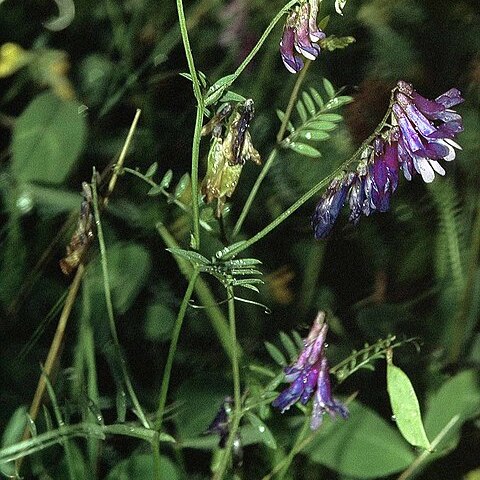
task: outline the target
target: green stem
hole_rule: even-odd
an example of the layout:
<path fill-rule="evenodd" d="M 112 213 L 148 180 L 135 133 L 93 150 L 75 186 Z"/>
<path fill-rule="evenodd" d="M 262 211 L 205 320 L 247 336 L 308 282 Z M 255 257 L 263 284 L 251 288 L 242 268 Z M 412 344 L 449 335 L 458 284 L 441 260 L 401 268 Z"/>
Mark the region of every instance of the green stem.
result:
<path fill-rule="evenodd" d="M 268 475 L 264 476 L 262 480 L 269 480 L 278 473 L 278 478 L 281 479 L 285 476 L 293 460 L 297 453 L 301 450 L 305 436 L 309 430 L 310 419 L 307 415 L 305 421 L 299 433 L 298 434 L 294 444 L 286 457 L 274 467 L 274 468 Z"/>
<path fill-rule="evenodd" d="M 194 95 L 197 101 L 197 108 L 192 147 L 191 181 L 192 197 L 193 237 L 193 246 L 196 250 L 200 248 L 200 220 L 198 198 L 198 176 L 199 154 L 201 131 L 204 113 L 204 102 L 199 81 L 194 62 L 189 40 L 187 27 L 182 0 L 176 0 L 180 29 L 190 74 L 192 79 Z"/>
<path fill-rule="evenodd" d="M 271 152 L 252 188 L 245 204 L 235 226 L 232 235 L 234 239 L 237 236 L 250 209 L 255 199 L 261 185 L 264 179 L 268 173 L 276 158 L 278 153 L 278 145 L 277 145 Z M 301 85 L 305 77 L 311 63 L 312 62 L 308 60 L 298 76 L 291 94 L 283 120 L 276 138 L 278 144 L 283 140 L 284 135 Z"/>
<path fill-rule="evenodd" d="M 179 207 L 181 210 L 190 215 L 192 215 L 192 211 L 189 207 L 179 200 L 173 195 L 166 190 L 167 189 L 162 188 L 159 192 L 163 195 L 168 199 L 168 202 L 172 203 Z M 127 167 L 122 168 L 122 172 L 128 173 L 141 179 L 148 184 L 153 187 L 158 187 L 159 185 L 154 181 L 138 171 Z M 200 224 L 207 232 L 212 232 L 212 227 L 206 222 L 200 219 Z"/>
<path fill-rule="evenodd" d="M 235 301 L 233 288 L 230 284 L 227 288 L 228 302 L 228 312 L 232 352 L 232 365 L 234 396 L 234 406 L 229 436 L 217 469 L 213 477 L 214 480 L 219 480 L 223 479 L 229 463 L 234 441 L 237 436 L 239 426 L 242 415 L 242 408 L 240 376 L 239 359 L 236 349 L 237 342 L 236 337 L 236 328 Z"/>
<path fill-rule="evenodd" d="M 311 64 L 311 60 L 307 60 L 303 68 L 298 76 L 290 97 L 279 131 L 276 138 L 277 139 L 277 143 L 281 143 L 284 137 L 287 127 L 289 121 L 301 86 L 305 78 L 307 72 Z"/>
<path fill-rule="evenodd" d="M 282 223 L 309 200 L 320 191 L 338 175 L 347 169 L 351 164 L 357 160 L 376 136 L 380 134 L 386 123 L 391 112 L 391 107 L 393 103 L 393 92 L 390 104 L 384 117 L 373 133 L 368 137 L 351 157 L 344 162 L 329 175 L 315 185 L 295 202 L 285 211 L 269 224 L 256 234 L 246 241 L 236 243 L 216 253 L 217 258 L 226 260 L 230 259 L 259 241 Z"/>
<path fill-rule="evenodd" d="M 161 431 L 164 416 L 168 390 L 174 358 L 176 351 L 181 330 L 185 316 L 199 273 L 198 269 L 194 268 L 186 291 L 181 304 L 174 327 L 167 359 L 164 370 L 156 418 L 155 427 L 157 431 Z"/>
<path fill-rule="evenodd" d="M 227 356 L 232 360 L 233 356 L 233 351 L 231 345 L 229 329 L 226 319 L 219 306 L 217 301 L 211 291 L 210 286 L 199 276 L 195 285 L 195 292 L 201 304 L 205 309 L 205 313 L 209 318 L 213 328 Z M 170 248 L 178 248 L 179 246 L 175 239 L 163 224 L 158 224 L 157 229 L 165 244 Z M 189 281 L 193 273 L 193 266 L 187 261 L 175 256 L 176 261 L 182 273 Z M 243 356 L 241 346 L 237 344 L 235 348 L 239 356 Z"/>
<path fill-rule="evenodd" d="M 98 238 L 100 249 L 104 286 L 106 305 L 110 328 L 115 350 L 120 366 L 124 378 L 124 382 L 136 411 L 136 413 L 142 424 L 146 428 L 150 427 L 149 423 L 142 409 L 131 383 L 121 349 L 115 323 L 109 276 L 108 271 L 108 264 L 102 226 L 100 216 L 96 183 L 96 174 L 95 171 L 92 181 L 93 204 Z"/>
<path fill-rule="evenodd" d="M 276 158 L 278 152 L 276 147 L 271 152 L 253 186 L 248 197 L 246 202 L 238 219 L 233 230 L 232 237 L 235 238 L 238 234 L 248 213 L 262 183 L 264 179 L 268 173 L 273 163 Z"/>
<path fill-rule="evenodd" d="M 239 66 L 234 73 L 234 77 L 227 83 L 227 88 L 233 84 L 257 53 L 260 49 L 270 33 L 282 17 L 286 13 L 299 1 L 297 0 L 292 0 L 288 3 L 281 9 L 270 23 L 260 38 L 255 46 L 250 52 L 244 60 Z"/>

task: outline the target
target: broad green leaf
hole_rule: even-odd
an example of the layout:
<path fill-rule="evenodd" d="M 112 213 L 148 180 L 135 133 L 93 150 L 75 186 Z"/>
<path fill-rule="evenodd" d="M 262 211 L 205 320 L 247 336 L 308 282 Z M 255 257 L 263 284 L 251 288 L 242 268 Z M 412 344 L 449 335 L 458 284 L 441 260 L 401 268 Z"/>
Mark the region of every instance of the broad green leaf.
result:
<path fill-rule="evenodd" d="M 275 439 L 271 432 L 261 419 L 249 411 L 246 415 L 249 421 L 254 428 L 256 428 L 262 439 L 263 443 L 267 446 L 272 449 L 276 449 L 277 447 Z"/>
<path fill-rule="evenodd" d="M 190 261 L 194 265 L 209 265 L 210 261 L 205 257 L 197 252 L 190 250 L 186 250 L 179 248 L 173 247 L 166 250 L 168 251 L 176 256 L 183 258 Z"/>
<path fill-rule="evenodd" d="M 165 174 L 159 184 L 159 186 L 160 186 L 166 189 L 167 188 L 170 186 L 171 181 L 173 177 L 173 173 L 172 170 L 169 169 Z"/>
<path fill-rule="evenodd" d="M 276 112 L 277 115 L 281 123 L 283 121 L 285 117 L 285 113 L 281 110 L 277 109 Z M 287 126 L 287 131 L 292 132 L 295 130 L 295 129 L 291 121 L 288 121 Z"/>
<path fill-rule="evenodd" d="M 302 349 L 304 347 L 304 343 L 302 338 L 300 334 L 299 334 L 297 330 L 292 330 L 292 336 L 295 341 L 296 344 L 298 349 Z"/>
<path fill-rule="evenodd" d="M 391 358 L 387 354 L 387 390 L 389 395 L 393 413 L 398 427 L 403 436 L 411 445 L 420 447 L 431 451 L 431 445 L 426 435 L 421 416 L 420 409 L 417 397 L 413 387 L 407 375 L 398 367 L 393 364 Z"/>
<path fill-rule="evenodd" d="M 113 304 L 116 312 L 122 314 L 126 312 L 130 307 L 147 281 L 150 272 L 151 264 L 150 253 L 142 246 L 137 244 L 119 242 L 107 247 L 107 258 L 110 283 Z M 104 286 L 103 275 L 100 260 L 100 256 L 97 256 L 94 262 L 89 265 L 88 273 L 90 282 L 89 282 L 92 293 L 104 295 Z"/>
<path fill-rule="evenodd" d="M 302 155 L 314 158 L 317 158 L 321 156 L 321 153 L 315 148 L 309 145 L 297 142 L 291 142 L 288 146 L 289 148 L 298 153 Z"/>
<path fill-rule="evenodd" d="M 265 340 L 264 344 L 268 352 L 271 356 L 274 361 L 282 367 L 287 365 L 287 361 L 285 357 L 281 351 L 274 345 L 271 343 Z"/>
<path fill-rule="evenodd" d="M 146 479 L 152 478 L 152 473 L 154 470 L 153 457 L 151 453 L 134 453 L 128 458 L 117 464 L 109 473 L 106 478 L 106 480 L 123 480 Z M 161 456 L 160 461 L 160 468 L 162 473 L 162 477 L 169 480 L 176 480 L 182 478 L 180 473 L 175 465 L 167 457 Z"/>
<path fill-rule="evenodd" d="M 311 129 L 305 130 L 302 129 L 298 134 L 299 137 L 306 140 L 322 141 L 327 139 L 330 138 L 330 134 L 324 131 Z"/>
<path fill-rule="evenodd" d="M 36 96 L 15 122 L 11 146 L 12 156 L 12 171 L 18 181 L 25 182 L 40 182 L 58 184 L 64 181 L 72 169 L 81 152 L 84 145 L 87 129 L 85 117 L 79 113 L 79 106 L 76 102 L 62 100 L 52 93 L 48 92 Z"/>
<path fill-rule="evenodd" d="M 307 111 L 305 106 L 301 100 L 298 100 L 296 104 L 296 108 L 302 122 L 304 123 L 307 121 L 308 117 Z"/>
<path fill-rule="evenodd" d="M 321 41 L 321 45 L 323 49 L 324 48 L 329 51 L 333 51 L 337 49 L 344 49 L 349 45 L 355 42 L 355 38 L 351 36 L 339 37 L 332 35 Z"/>
<path fill-rule="evenodd" d="M 25 428 L 27 424 L 27 410 L 25 406 L 18 407 L 10 418 L 3 432 L 1 446 L 2 448 L 10 446 L 20 441 Z M 0 466 L 0 472 L 7 477 L 14 478 L 16 470 L 14 461 Z"/>
<path fill-rule="evenodd" d="M 215 417 L 219 409 L 224 403 L 225 396 L 229 394 L 231 390 L 231 385 L 221 376 L 212 371 L 208 373 L 202 374 L 188 379 L 179 387 L 174 396 L 175 402 L 175 411 L 174 420 L 179 437 L 183 443 L 183 439 L 192 438 L 203 434 Z M 218 354 L 220 355 L 222 349 L 218 346 Z M 211 349 L 215 348 L 212 343 Z M 218 445 L 218 436 L 216 442 Z"/>
<path fill-rule="evenodd" d="M 353 97 L 345 96 L 340 96 L 332 99 L 328 101 L 328 102 L 325 106 L 325 110 L 330 110 L 337 109 L 344 105 L 351 103 L 353 101 Z"/>
<path fill-rule="evenodd" d="M 458 415 L 459 419 L 447 433 L 441 442 L 436 446 L 436 450 L 441 454 L 455 447 L 458 443 L 460 435 L 460 429 L 464 422 L 474 417 L 480 413 L 480 381 L 478 373 L 473 370 L 466 370 L 458 374 L 446 381 L 434 395 L 430 399 L 425 418 L 425 428 L 428 435 L 433 441 L 454 417 Z"/>
<path fill-rule="evenodd" d="M 316 108 L 311 96 L 305 91 L 303 91 L 302 94 L 302 98 L 305 106 L 307 110 L 310 115 L 311 116 L 315 115 L 316 111 Z"/>
<path fill-rule="evenodd" d="M 410 448 L 397 431 L 373 411 L 359 403 L 354 401 L 349 405 L 350 415 L 347 420 L 338 419 L 334 422 L 328 417 L 324 418 L 324 423 L 311 443 L 303 450 L 313 461 L 324 465 L 344 475 L 350 476 L 361 479 L 375 479 L 384 477 L 403 470 L 411 464 L 415 456 Z"/>
<path fill-rule="evenodd" d="M 220 79 L 211 86 L 208 90 L 205 96 L 205 106 L 208 106 L 218 101 L 223 94 L 225 90 L 231 83 L 235 79 L 236 75 L 234 74 L 230 74 Z"/>
<path fill-rule="evenodd" d="M 295 345 L 293 341 L 291 339 L 285 332 L 281 331 L 279 335 L 282 343 L 290 358 L 291 362 L 295 361 L 298 355 L 298 350 Z"/>
<path fill-rule="evenodd" d="M 176 317 L 176 315 L 174 311 L 166 305 L 159 303 L 148 306 L 146 313 L 145 327 L 144 328 L 146 338 L 153 341 L 157 341 L 161 342 L 169 340 L 171 336 Z"/>
<path fill-rule="evenodd" d="M 323 79 L 323 85 L 326 92 L 330 99 L 335 97 L 335 89 L 332 84 L 328 79 L 324 78 Z"/>

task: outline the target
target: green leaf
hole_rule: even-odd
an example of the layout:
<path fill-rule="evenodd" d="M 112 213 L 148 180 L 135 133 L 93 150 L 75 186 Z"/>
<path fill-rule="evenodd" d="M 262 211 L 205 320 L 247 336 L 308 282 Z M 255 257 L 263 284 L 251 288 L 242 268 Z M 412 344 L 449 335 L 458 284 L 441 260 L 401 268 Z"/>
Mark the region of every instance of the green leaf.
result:
<path fill-rule="evenodd" d="M 298 134 L 298 135 L 301 139 L 308 140 L 321 141 L 326 140 L 330 138 L 330 134 L 324 131 L 311 129 L 305 130 L 302 129 Z"/>
<path fill-rule="evenodd" d="M 318 130 L 327 131 L 331 131 L 338 127 L 337 126 L 336 123 L 330 122 L 331 121 L 317 120 L 313 120 L 306 123 L 305 128 Z"/>
<path fill-rule="evenodd" d="M 12 156 L 12 171 L 18 181 L 23 182 L 40 182 L 58 184 L 64 181 L 74 166 L 83 148 L 87 131 L 87 127 L 85 117 L 79 113 L 79 104 L 71 101 L 64 101 L 49 91 L 36 96 L 15 122 L 11 146 Z"/>
<path fill-rule="evenodd" d="M 309 145 L 301 143 L 296 142 L 292 142 L 288 144 L 288 147 L 294 151 L 300 154 L 308 157 L 317 158 L 321 156 L 321 153 L 315 148 Z"/>
<path fill-rule="evenodd" d="M 291 339 L 285 332 L 281 331 L 279 335 L 280 337 L 281 342 L 288 354 L 291 362 L 294 362 L 298 356 L 298 350 L 295 344 Z"/>
<path fill-rule="evenodd" d="M 167 252 L 168 251 L 176 256 L 189 260 L 192 264 L 196 266 L 209 265 L 210 261 L 205 257 L 197 252 L 190 250 L 185 250 L 177 247 L 167 248 Z"/>
<path fill-rule="evenodd" d="M 287 366 L 287 361 L 285 357 L 281 351 L 274 345 L 271 343 L 265 340 L 264 344 L 268 352 L 274 361 L 282 367 Z"/>
<path fill-rule="evenodd" d="M 332 84 L 328 79 L 324 78 L 323 79 L 323 86 L 329 98 L 334 98 L 335 96 L 335 89 Z"/>
<path fill-rule="evenodd" d="M 165 189 L 169 187 L 172 179 L 173 178 L 173 174 L 172 170 L 169 169 L 165 174 L 159 184 L 159 186 Z"/>
<path fill-rule="evenodd" d="M 315 115 L 316 111 L 316 108 L 311 96 L 305 91 L 303 91 L 302 94 L 302 98 L 305 106 L 307 110 L 310 115 L 311 116 Z"/>
<path fill-rule="evenodd" d="M 341 115 L 332 113 L 325 113 L 317 116 L 317 120 L 319 120 L 331 122 L 340 122 L 343 118 Z"/>
<path fill-rule="evenodd" d="M 305 106 L 301 100 L 298 100 L 296 104 L 296 109 L 299 115 L 302 122 L 304 123 L 307 121 L 308 117 L 307 111 Z"/>
<path fill-rule="evenodd" d="M 205 96 L 205 106 L 208 106 L 218 101 L 223 94 L 225 90 L 231 83 L 235 79 L 236 75 L 234 74 L 230 74 L 220 79 L 211 86 L 208 90 Z"/>
<path fill-rule="evenodd" d="M 130 457 L 122 461 L 115 466 L 106 477 L 106 480 L 122 480 L 145 479 L 152 478 L 152 473 L 154 470 L 153 457 L 151 453 L 133 453 Z M 162 477 L 171 480 L 176 480 L 182 478 L 176 466 L 167 457 L 161 456 L 160 459 L 160 468 L 162 473 Z"/>
<path fill-rule="evenodd" d="M 150 178 L 154 176 L 158 169 L 158 164 L 157 162 L 153 162 L 147 170 L 145 174 L 145 177 Z"/>
<path fill-rule="evenodd" d="M 398 427 L 403 436 L 411 445 L 420 447 L 431 451 L 431 445 L 426 435 L 422 421 L 418 400 L 413 387 L 407 375 L 398 367 L 392 364 L 391 351 L 387 357 L 387 390 L 389 395 L 393 413 Z"/>
<path fill-rule="evenodd" d="M 151 264 L 150 253 L 142 246 L 137 244 L 131 243 L 118 242 L 107 248 L 107 257 L 109 274 L 113 305 L 116 311 L 121 314 L 125 313 L 130 307 L 147 281 L 150 272 Z M 89 266 L 89 276 L 91 281 L 90 285 L 93 293 L 104 295 L 104 286 L 103 275 L 99 256 Z"/>
<path fill-rule="evenodd" d="M 27 410 L 25 406 L 18 407 L 10 418 L 3 432 L 1 446 L 3 448 L 13 445 L 20 441 L 25 428 L 27 424 Z M 9 463 L 1 464 L 0 468 L 0 472 L 7 477 L 11 478 L 15 478 L 16 472 L 15 462 L 11 462 Z"/>
<path fill-rule="evenodd" d="M 190 177 L 188 173 L 185 173 L 181 178 L 176 187 L 174 193 L 175 198 L 179 198 L 184 192 L 190 184 Z"/>
<path fill-rule="evenodd" d="M 156 303 L 148 307 L 146 313 L 145 327 L 144 328 L 146 338 L 152 341 L 164 342 L 170 339 L 175 321 L 176 315 L 172 309 L 161 303 Z"/>
<path fill-rule="evenodd" d="M 276 113 L 281 123 L 283 121 L 285 117 L 285 113 L 282 111 L 278 109 L 277 108 Z M 292 132 L 294 132 L 295 129 L 291 121 L 289 120 L 287 124 L 287 131 Z"/>
<path fill-rule="evenodd" d="M 459 416 L 459 420 L 448 432 L 436 447 L 439 454 L 445 453 L 457 445 L 460 437 L 460 429 L 464 422 L 480 414 L 480 381 L 478 372 L 471 370 L 466 370 L 454 376 L 444 383 L 437 392 L 431 397 L 425 418 L 425 428 L 428 436 L 433 440 L 457 414 Z M 435 452 L 432 456 L 436 456 Z"/>
<path fill-rule="evenodd" d="M 246 98 L 241 95 L 236 93 L 232 91 L 228 91 L 221 97 L 220 101 L 224 103 L 229 102 L 245 102 Z"/>
<path fill-rule="evenodd" d="M 341 37 L 337 37 L 333 35 L 326 38 L 321 41 L 321 47 L 329 51 L 333 51 L 337 49 L 343 49 L 356 41 L 354 37 L 350 36 Z"/>
<path fill-rule="evenodd" d="M 353 97 L 347 96 L 340 96 L 332 99 L 328 101 L 328 102 L 325 106 L 325 110 L 332 110 L 337 109 L 344 105 L 351 103 L 353 101 Z"/>
<path fill-rule="evenodd" d="M 321 109 L 323 109 L 324 105 L 324 101 L 322 97 L 319 92 L 312 87 L 309 89 L 312 97 L 319 107 Z"/>
<path fill-rule="evenodd" d="M 275 439 L 271 432 L 265 424 L 257 416 L 250 412 L 249 411 L 246 415 L 249 421 L 253 427 L 257 429 L 258 433 L 259 433 L 264 444 L 268 447 L 272 449 L 276 449 L 277 447 Z"/>
<path fill-rule="evenodd" d="M 177 409 L 174 419 L 178 434 L 183 444 L 183 439 L 192 438 L 204 433 L 217 414 L 220 407 L 223 405 L 226 393 L 230 391 L 231 385 L 226 382 L 223 376 L 213 371 L 186 379 L 178 389 L 174 396 Z M 214 443 L 218 444 L 218 438 L 217 436 Z"/>
<path fill-rule="evenodd" d="M 372 410 L 357 402 L 353 402 L 349 405 L 350 415 L 347 420 L 332 421 L 329 417 L 325 418 L 324 423 L 314 439 L 304 450 L 311 460 L 326 466 L 344 475 L 350 476 L 361 479 L 372 479 L 383 478 L 396 472 L 402 471 L 410 465 L 416 457 L 398 432 Z"/>

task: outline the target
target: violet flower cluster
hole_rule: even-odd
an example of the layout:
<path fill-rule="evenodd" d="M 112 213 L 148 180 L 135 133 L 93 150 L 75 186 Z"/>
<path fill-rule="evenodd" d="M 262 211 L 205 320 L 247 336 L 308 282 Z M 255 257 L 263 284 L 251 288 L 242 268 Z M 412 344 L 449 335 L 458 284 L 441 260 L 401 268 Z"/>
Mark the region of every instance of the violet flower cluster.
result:
<path fill-rule="evenodd" d="M 317 25 L 317 17 L 319 5 L 319 0 L 305 0 L 289 13 L 285 25 L 282 38 L 280 44 L 280 51 L 283 62 L 288 71 L 292 73 L 297 73 L 303 68 L 304 64 L 302 58 L 294 53 L 295 51 L 302 55 L 306 58 L 314 61 L 320 53 L 320 46 L 316 43 L 326 37 L 325 33 L 320 30 Z"/>
<path fill-rule="evenodd" d="M 410 84 L 404 81 L 399 81 L 394 91 L 391 125 L 382 133 L 378 134 L 362 153 L 361 159 L 355 172 L 347 172 L 333 180 L 318 203 L 312 219 L 312 225 L 316 239 L 327 238 L 343 206 L 347 201 L 350 208 L 349 220 L 356 224 L 362 214 L 367 216 L 377 211 L 382 212 L 389 210 L 392 193 L 397 189 L 400 169 L 409 182 L 418 172 L 426 183 L 433 182 L 436 173 L 443 176 L 446 172 L 438 160 L 451 161 L 455 159 L 456 153 L 455 149 L 462 149 L 453 139 L 464 129 L 461 116 L 450 108 L 465 101 L 455 87 L 433 100 L 427 99 L 417 93 Z"/>
<path fill-rule="evenodd" d="M 325 353 L 325 341 L 328 329 L 328 325 L 324 322 L 325 313 L 319 312 L 310 331 L 308 336 L 304 341 L 304 348 L 296 362 L 292 365 L 284 369 L 286 381 L 292 384 L 286 389 L 272 402 L 272 406 L 279 408 L 282 413 L 289 409 L 292 405 L 298 401 L 304 406 L 314 394 L 311 424 L 312 431 L 318 429 L 322 422 L 324 413 L 328 413 L 333 419 L 337 414 L 344 418 L 348 418 L 348 410 L 344 405 L 332 397 L 328 363 Z"/>

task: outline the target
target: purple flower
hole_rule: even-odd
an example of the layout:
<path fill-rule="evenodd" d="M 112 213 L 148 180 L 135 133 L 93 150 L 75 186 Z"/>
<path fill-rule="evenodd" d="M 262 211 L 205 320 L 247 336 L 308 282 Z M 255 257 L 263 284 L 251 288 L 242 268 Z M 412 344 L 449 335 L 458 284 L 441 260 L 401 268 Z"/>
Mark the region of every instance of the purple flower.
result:
<path fill-rule="evenodd" d="M 455 148 L 462 148 L 453 140 L 457 134 L 463 131 L 463 125 L 461 116 L 449 108 L 464 101 L 458 89 L 451 89 L 434 100 L 427 99 L 418 94 L 411 85 L 403 81 L 399 81 L 395 95 L 395 103 L 392 108 L 394 118 L 400 129 L 400 137 L 398 143 L 398 155 L 401 167 L 408 181 L 416 171 L 420 174 L 427 184 L 433 181 L 436 173 L 444 176 L 445 170 L 437 160 L 451 161 L 456 157 Z"/>
<path fill-rule="evenodd" d="M 297 73 L 302 69 L 304 64 L 302 59 L 294 54 L 294 49 L 308 59 L 315 60 L 320 52 L 320 47 L 316 42 L 325 38 L 325 34 L 317 26 L 318 0 L 304 1 L 292 11 L 288 15 L 280 44 L 280 51 L 283 62 L 288 71 L 292 73 Z"/>
<path fill-rule="evenodd" d="M 333 418 L 338 415 L 345 419 L 348 417 L 348 409 L 343 404 L 332 397 L 328 363 L 326 357 L 323 357 L 321 361 L 317 384 L 317 389 L 314 398 L 311 421 L 310 426 L 312 430 L 318 429 L 322 423 L 324 413 L 328 413 Z"/>
<path fill-rule="evenodd" d="M 345 419 L 348 415 L 348 410 L 340 403 L 332 398 L 328 364 L 325 355 L 325 342 L 328 326 L 324 322 L 325 316 L 324 312 L 319 312 L 307 337 L 304 341 L 304 348 L 296 362 L 292 365 L 284 369 L 286 381 L 292 384 L 286 389 L 272 402 L 272 406 L 280 408 L 282 413 L 287 410 L 298 401 L 304 406 L 315 392 L 311 427 L 314 431 L 321 425 L 323 413 L 328 412 L 332 417 L 338 413 Z"/>
<path fill-rule="evenodd" d="M 381 150 L 375 152 L 376 157 L 373 163 L 370 167 L 370 172 L 372 179 L 371 202 L 373 208 L 381 212 L 385 212 L 389 210 L 391 194 L 395 191 L 398 185 L 398 149 L 397 144 L 388 142 L 384 144 L 383 140 L 380 140 L 381 144 Z"/>
<path fill-rule="evenodd" d="M 354 178 L 354 174 L 348 174 L 341 178 L 337 178 L 333 180 L 316 206 L 315 212 L 312 218 L 312 226 L 314 230 L 315 239 L 323 239 L 327 237 L 333 227 L 342 207 L 346 201 L 348 190 Z"/>

